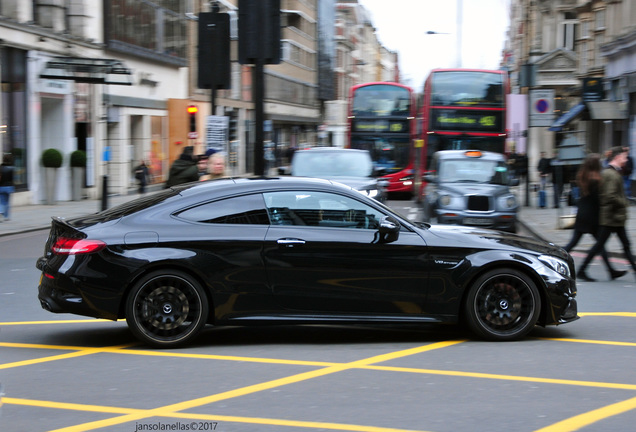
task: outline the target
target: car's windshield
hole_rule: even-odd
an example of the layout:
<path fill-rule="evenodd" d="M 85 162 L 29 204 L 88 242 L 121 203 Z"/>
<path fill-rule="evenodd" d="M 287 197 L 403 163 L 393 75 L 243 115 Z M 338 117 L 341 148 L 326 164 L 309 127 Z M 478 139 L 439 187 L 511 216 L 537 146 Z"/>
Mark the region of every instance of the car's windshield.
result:
<path fill-rule="evenodd" d="M 372 175 L 373 165 L 370 156 L 368 152 L 358 151 L 314 151 L 313 150 L 296 152 L 293 157 L 291 174 L 295 176 L 323 177 L 351 176 L 356 177 L 367 177 Z"/>
<path fill-rule="evenodd" d="M 503 161 L 496 161 L 480 159 L 451 159 L 440 161 L 438 176 L 440 182 L 451 183 L 467 182 L 486 183 L 505 185 L 509 182 L 507 167 Z"/>

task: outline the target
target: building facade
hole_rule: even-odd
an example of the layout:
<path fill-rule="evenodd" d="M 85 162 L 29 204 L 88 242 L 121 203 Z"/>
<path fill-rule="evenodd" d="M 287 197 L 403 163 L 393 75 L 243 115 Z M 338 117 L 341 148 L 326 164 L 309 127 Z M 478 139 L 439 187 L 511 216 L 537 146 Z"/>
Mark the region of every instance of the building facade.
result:
<path fill-rule="evenodd" d="M 551 110 L 552 119 L 549 124 L 533 125 L 531 119 L 527 134 L 527 151 L 532 168 L 537 166 L 540 151 L 552 156 L 565 146 L 578 145 L 586 152 L 602 153 L 614 145 L 634 146 L 633 91 L 628 83 L 636 70 L 633 51 L 633 43 L 636 19 L 636 0 L 512 0 L 510 12 L 510 26 L 502 65 L 510 71 L 513 93 L 527 94 L 530 117 L 535 109 L 533 95 L 537 90 L 552 92 Z M 531 169 L 531 176 L 537 176 L 536 170 Z"/>
<path fill-rule="evenodd" d="M 210 142 L 208 135 L 210 114 L 229 118 L 229 132 L 225 146 L 230 174 L 241 175 L 253 172 L 254 112 L 252 66 L 238 63 L 238 0 L 219 0 L 215 2 L 200 0 L 147 0 L 136 2 L 121 0 L 0 0 L 0 68 L 1 72 L 0 141 L 2 154 L 12 154 L 16 168 L 16 193 L 12 199 L 15 204 L 38 204 L 45 201 L 45 172 L 40 160 L 44 149 L 57 148 L 65 158 L 57 174 L 56 201 L 72 200 L 70 154 L 77 149 L 86 152 L 88 159 L 82 186 L 84 197 L 97 198 L 106 194 L 125 194 L 135 189 L 134 168 L 142 159 L 149 166 L 152 184 L 165 183 L 171 163 L 178 157 L 186 145 L 194 146 L 196 154 L 204 153 Z M 344 41 L 338 33 L 342 26 L 337 0 L 281 0 L 281 62 L 265 66 L 265 134 L 268 168 L 284 163 L 289 148 L 319 145 L 343 145 L 346 134 L 346 103 L 348 86 L 364 81 L 397 79 L 397 55 L 380 46 L 363 8 L 354 1 L 356 12 L 354 31 Z M 197 14 L 210 11 L 214 4 L 230 16 L 231 86 L 214 91 L 197 88 Z M 195 134 L 190 131 L 186 107 L 197 105 Z M 331 104 L 339 107 L 334 116 Z"/>
<path fill-rule="evenodd" d="M 329 137 L 328 142 L 330 146 L 345 147 L 347 139 L 347 106 L 349 89 L 355 85 L 368 82 L 391 81 L 400 82 L 398 54 L 385 48 L 378 40 L 375 30 L 367 10 L 356 0 L 337 0 L 335 19 L 335 45 L 334 96 L 333 100 L 325 102 L 324 118 L 326 131 Z"/>

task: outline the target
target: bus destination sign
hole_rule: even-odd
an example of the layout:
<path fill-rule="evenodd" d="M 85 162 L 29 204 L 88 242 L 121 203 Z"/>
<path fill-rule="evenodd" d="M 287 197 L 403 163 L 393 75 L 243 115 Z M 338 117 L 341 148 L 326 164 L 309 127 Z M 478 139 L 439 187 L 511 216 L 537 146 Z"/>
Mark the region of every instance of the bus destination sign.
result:
<path fill-rule="evenodd" d="M 367 132 L 398 133 L 408 133 L 409 131 L 407 121 L 401 120 L 379 120 L 375 119 L 371 120 L 359 120 L 357 119 L 352 122 L 353 132 Z"/>
<path fill-rule="evenodd" d="M 479 132 L 503 132 L 503 112 L 490 110 L 485 111 L 454 109 L 433 109 L 431 112 L 431 130 L 452 131 Z"/>

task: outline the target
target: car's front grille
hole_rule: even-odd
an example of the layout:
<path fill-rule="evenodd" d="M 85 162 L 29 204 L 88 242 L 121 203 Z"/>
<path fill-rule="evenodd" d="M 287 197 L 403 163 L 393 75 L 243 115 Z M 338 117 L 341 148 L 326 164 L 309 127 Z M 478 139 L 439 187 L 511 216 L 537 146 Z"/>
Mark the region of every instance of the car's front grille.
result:
<path fill-rule="evenodd" d="M 467 210 L 472 211 L 490 211 L 490 201 L 488 196 L 476 195 L 469 195 L 467 202 Z"/>

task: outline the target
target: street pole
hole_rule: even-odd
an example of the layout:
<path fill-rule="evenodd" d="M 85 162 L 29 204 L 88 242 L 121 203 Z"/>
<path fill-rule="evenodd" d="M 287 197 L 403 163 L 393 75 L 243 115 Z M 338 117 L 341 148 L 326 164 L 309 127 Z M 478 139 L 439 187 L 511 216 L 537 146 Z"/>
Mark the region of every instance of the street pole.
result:
<path fill-rule="evenodd" d="M 255 126 L 254 165 L 254 175 L 261 176 L 265 175 L 264 152 L 264 133 L 263 129 L 264 125 L 264 59 L 259 57 L 255 59 L 255 65 L 253 70 L 254 76 L 253 98 L 255 105 Z"/>
<path fill-rule="evenodd" d="M 456 61 L 456 67 L 461 69 L 462 65 L 462 37 L 463 15 L 463 0 L 457 0 L 457 8 L 456 19 L 457 19 L 456 26 L 457 24 L 456 53 L 457 58 Z"/>

